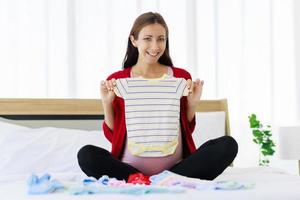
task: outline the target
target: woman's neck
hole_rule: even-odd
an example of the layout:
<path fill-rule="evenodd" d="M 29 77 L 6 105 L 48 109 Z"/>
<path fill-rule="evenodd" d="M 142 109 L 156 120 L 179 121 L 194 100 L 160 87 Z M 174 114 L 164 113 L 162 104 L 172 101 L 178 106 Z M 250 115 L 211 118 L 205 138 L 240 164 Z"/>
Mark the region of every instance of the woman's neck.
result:
<path fill-rule="evenodd" d="M 145 78 L 158 78 L 162 76 L 167 73 L 167 67 L 158 63 L 154 65 L 141 64 L 137 63 L 132 67 L 132 73 L 136 76 L 141 76 Z"/>

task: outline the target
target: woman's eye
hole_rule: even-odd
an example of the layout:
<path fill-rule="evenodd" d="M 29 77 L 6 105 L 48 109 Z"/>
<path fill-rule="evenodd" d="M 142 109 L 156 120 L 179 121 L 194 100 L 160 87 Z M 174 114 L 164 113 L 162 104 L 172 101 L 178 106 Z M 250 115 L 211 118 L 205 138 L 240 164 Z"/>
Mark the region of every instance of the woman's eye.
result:
<path fill-rule="evenodd" d="M 144 38 L 145 41 L 151 41 L 151 38 Z"/>
<path fill-rule="evenodd" d="M 165 39 L 163 38 L 159 38 L 159 41 L 165 41 Z"/>

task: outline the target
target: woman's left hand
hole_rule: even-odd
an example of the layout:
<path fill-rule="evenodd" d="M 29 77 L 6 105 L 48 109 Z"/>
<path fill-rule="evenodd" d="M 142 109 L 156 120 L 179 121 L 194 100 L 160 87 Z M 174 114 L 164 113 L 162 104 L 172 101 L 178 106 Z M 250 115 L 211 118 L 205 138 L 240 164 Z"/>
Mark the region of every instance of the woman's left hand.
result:
<path fill-rule="evenodd" d="M 187 80 L 187 85 L 189 90 L 189 94 L 187 98 L 189 103 L 193 105 L 196 105 L 200 100 L 202 94 L 202 90 L 204 82 L 203 80 L 197 79 L 194 82 L 190 79 Z"/>

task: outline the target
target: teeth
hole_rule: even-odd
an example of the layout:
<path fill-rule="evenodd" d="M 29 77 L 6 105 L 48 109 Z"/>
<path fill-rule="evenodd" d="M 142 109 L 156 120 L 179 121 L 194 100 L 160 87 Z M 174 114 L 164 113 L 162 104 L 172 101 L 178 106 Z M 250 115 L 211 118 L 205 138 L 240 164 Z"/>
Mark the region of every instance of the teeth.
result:
<path fill-rule="evenodd" d="M 159 53 L 153 54 L 148 52 L 149 55 L 153 56 L 157 56 L 158 54 Z"/>

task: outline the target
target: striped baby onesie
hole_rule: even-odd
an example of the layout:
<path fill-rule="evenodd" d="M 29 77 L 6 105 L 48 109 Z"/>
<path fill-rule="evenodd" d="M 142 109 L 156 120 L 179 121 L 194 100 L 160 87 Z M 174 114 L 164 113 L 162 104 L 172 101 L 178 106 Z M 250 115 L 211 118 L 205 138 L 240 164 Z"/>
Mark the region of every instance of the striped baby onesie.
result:
<path fill-rule="evenodd" d="M 175 151 L 178 144 L 179 121 L 180 105 L 180 97 L 188 95 L 187 83 L 184 78 L 179 78 L 170 77 L 163 79 L 126 78 L 118 79 L 116 81 L 116 85 L 114 89 L 116 95 L 124 99 L 125 107 L 125 115 L 127 131 L 127 135 L 128 149 L 133 155 L 143 157 L 161 157 L 173 154 Z"/>

